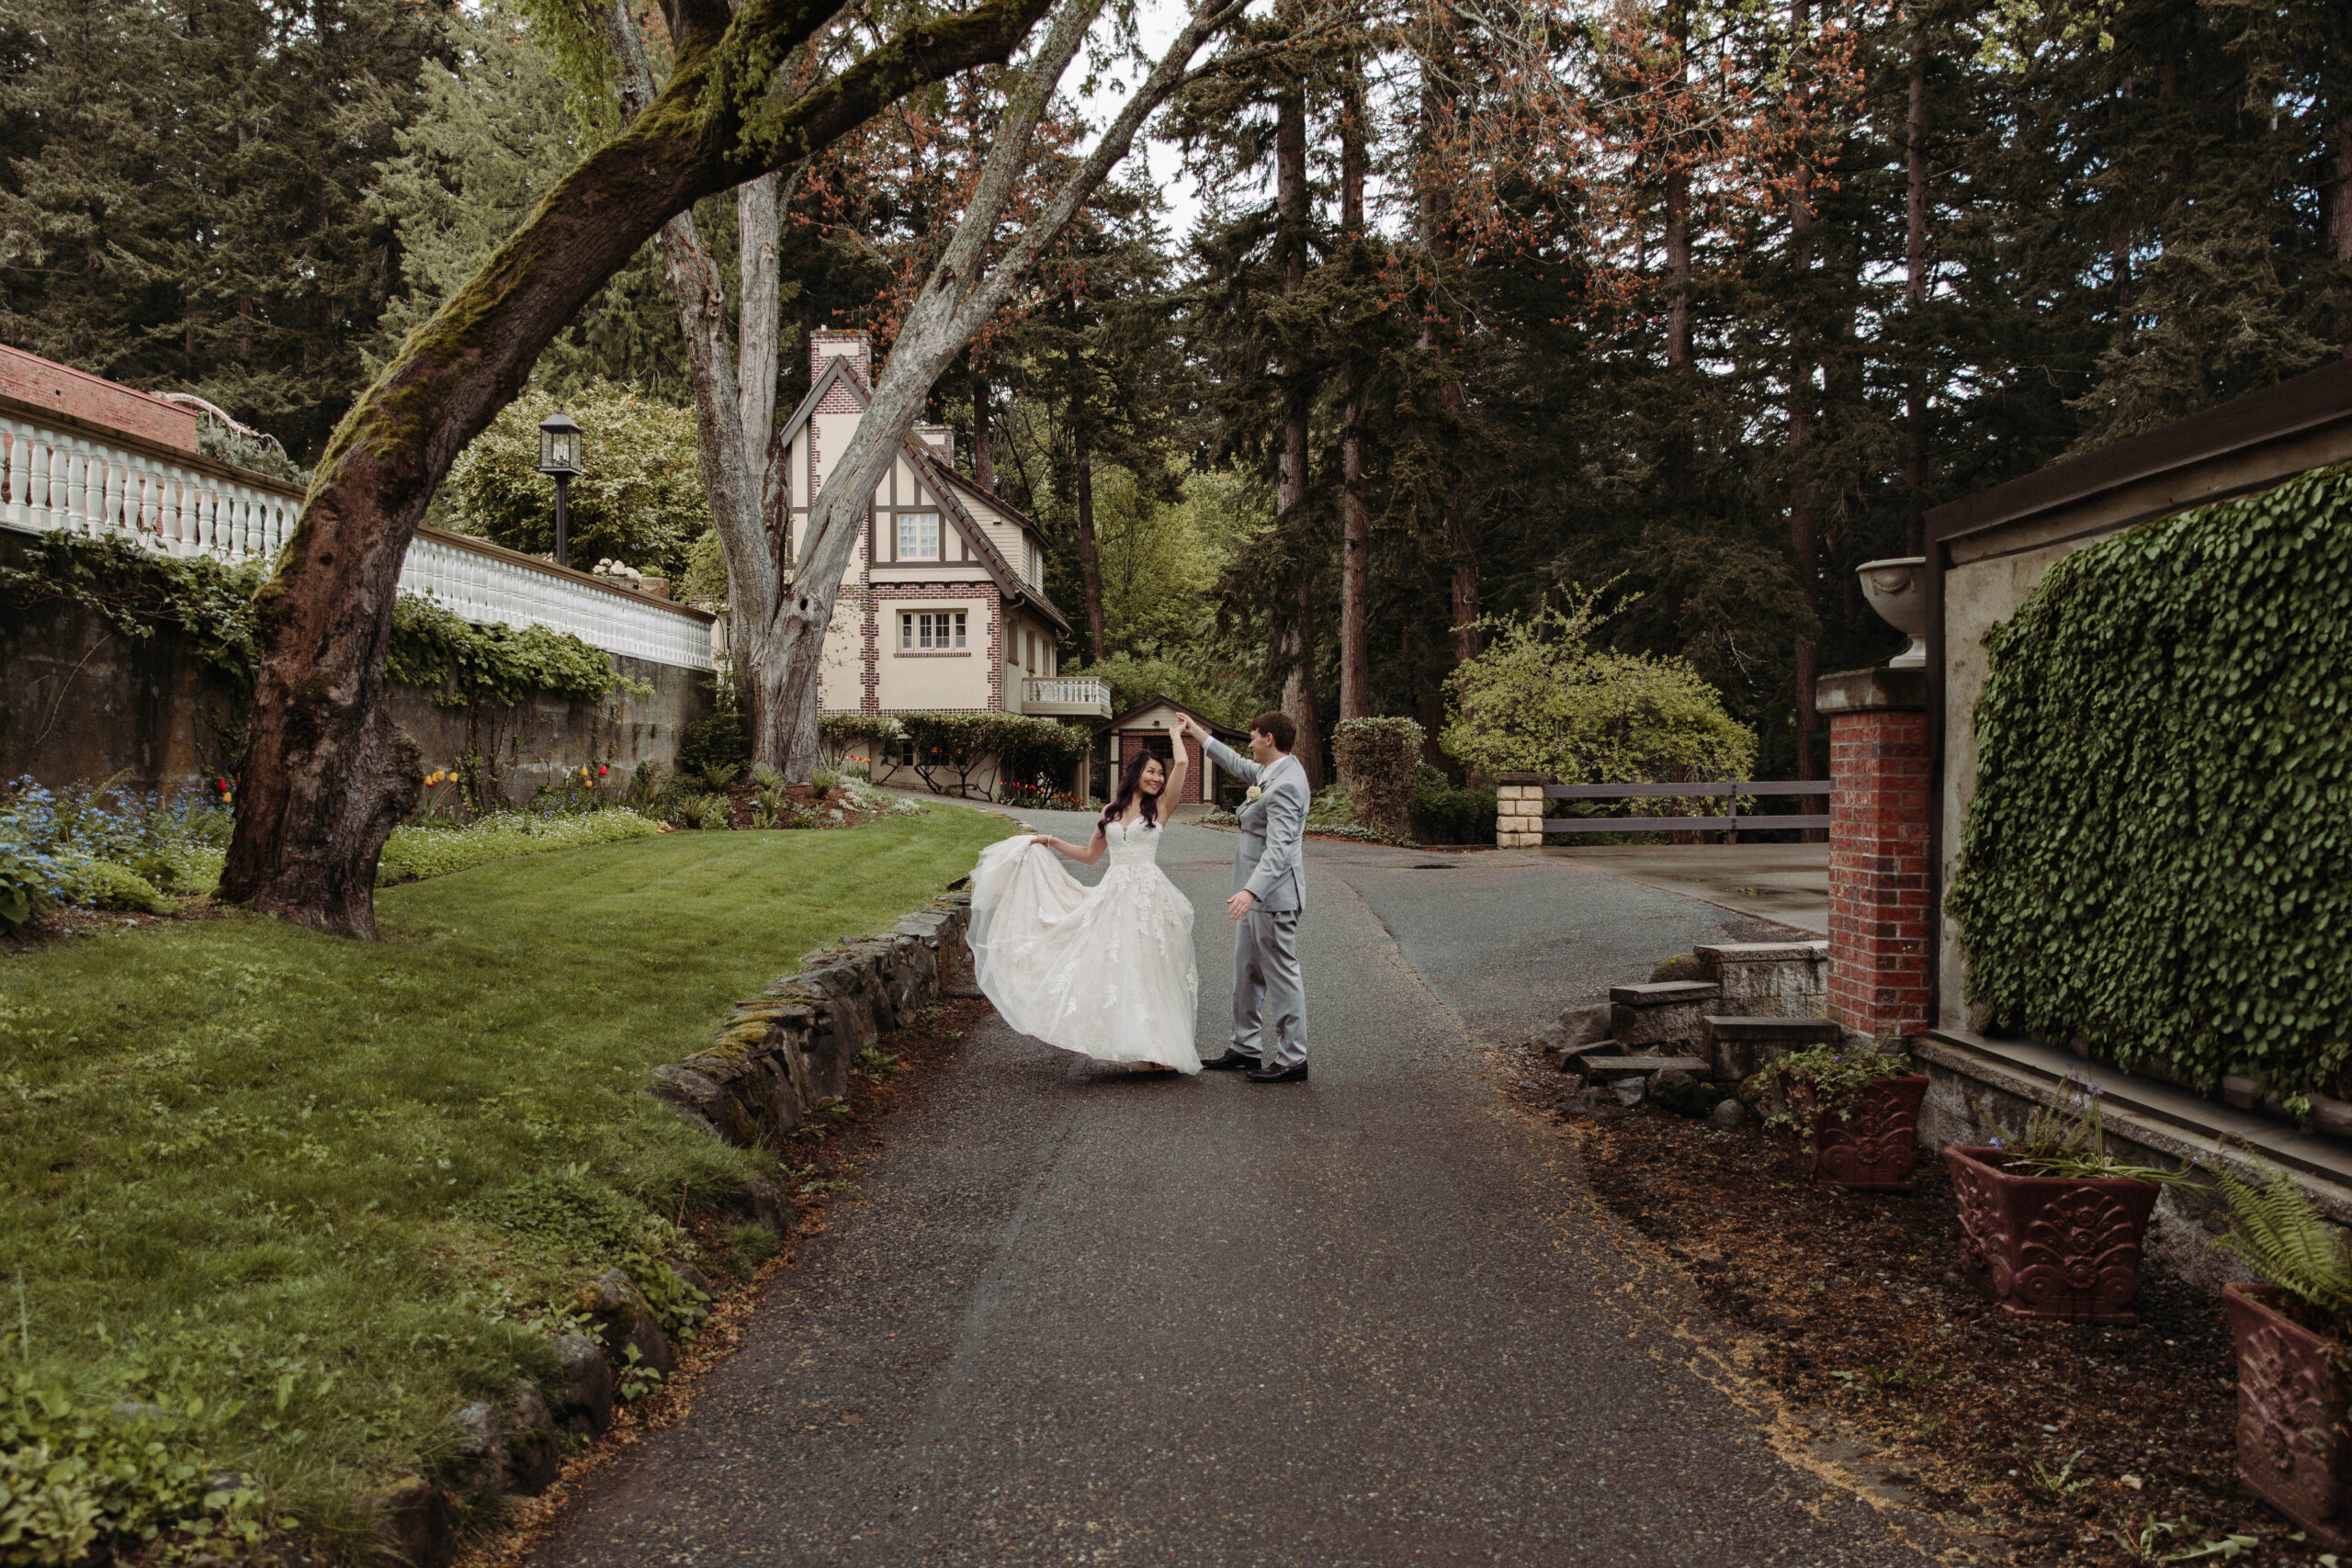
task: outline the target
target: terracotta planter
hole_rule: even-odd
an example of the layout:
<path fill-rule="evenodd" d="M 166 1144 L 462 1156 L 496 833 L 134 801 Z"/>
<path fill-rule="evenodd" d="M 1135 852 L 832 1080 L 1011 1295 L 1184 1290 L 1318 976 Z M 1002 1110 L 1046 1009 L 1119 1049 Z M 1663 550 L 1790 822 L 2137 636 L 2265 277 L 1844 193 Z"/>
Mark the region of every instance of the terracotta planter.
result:
<path fill-rule="evenodd" d="M 2347 1498 L 2347 1390 L 2335 1368 L 2331 1343 L 2275 1309 L 2281 1293 L 2276 1286 L 2233 1283 L 2224 1288 L 2223 1302 L 2236 1344 L 2238 1372 L 2237 1474 L 2249 1487 L 2302 1528 L 2313 1545 L 2338 1553 L 2352 1548 L 2352 1498 Z"/>
<path fill-rule="evenodd" d="M 1847 1117 L 1815 1110 L 1810 1082 L 1793 1077 L 1790 1090 L 1800 1105 L 1812 1113 L 1815 1179 L 1852 1190 L 1909 1191 L 1917 1158 L 1917 1134 L 1919 1109 L 1929 1079 L 1923 1074 L 1880 1079 L 1860 1092 Z"/>
<path fill-rule="evenodd" d="M 2139 1285 L 2144 1231 L 2159 1190 L 2152 1183 L 2115 1179 L 2085 1179 L 2011 1173 L 1997 1148 L 1953 1146 L 1943 1151 L 1968 1241 L 1963 1270 L 1978 1290 L 2013 1314 L 2070 1321 L 2127 1325 L 2137 1322 L 2132 1307 Z"/>

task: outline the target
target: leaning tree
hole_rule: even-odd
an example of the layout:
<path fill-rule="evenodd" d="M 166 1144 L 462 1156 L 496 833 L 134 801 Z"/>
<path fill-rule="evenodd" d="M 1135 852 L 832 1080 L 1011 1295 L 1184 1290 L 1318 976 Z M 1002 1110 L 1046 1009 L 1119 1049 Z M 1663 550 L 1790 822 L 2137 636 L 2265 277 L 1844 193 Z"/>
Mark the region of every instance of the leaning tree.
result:
<path fill-rule="evenodd" d="M 816 499 L 790 580 L 775 579 L 766 615 L 749 623 L 730 597 L 730 626 L 755 668 L 754 755 L 802 778 L 820 760 L 815 696 L 827 632 L 843 578 L 864 531 L 875 487 L 887 473 L 938 378 L 1000 310 L 1127 152 L 1149 115 L 1193 78 L 1299 46 L 1328 19 L 1283 37 L 1225 52 L 1196 70 L 1191 62 L 1207 42 L 1240 19 L 1247 0 L 1204 0 L 1102 132 L 1024 223 L 1015 213 L 1016 203 L 1050 100 L 1104 7 L 1104 0 L 1062 0 L 1044 37 L 1015 78 L 965 209 L 910 303 L 859 423 Z M 753 575 L 767 570 L 760 552 L 729 543 L 731 596 L 738 559 Z"/>
<path fill-rule="evenodd" d="M 421 792 L 421 752 L 384 709 L 385 660 L 401 560 L 435 489 L 458 454 L 518 392 L 542 348 L 647 239 L 697 200 L 806 161 L 904 95 L 978 65 L 1007 62 L 1052 0 L 982 0 L 967 11 L 911 21 L 844 68 L 808 80 L 791 68 L 807 44 L 848 8 L 842 0 L 747 0 L 730 13 L 724 0 L 662 0 L 676 58 L 669 81 L 632 120 L 559 183 L 514 234 L 418 330 L 343 420 L 320 463 L 298 525 L 257 600 L 260 653 L 222 896 L 311 926 L 373 936 L 373 881 L 383 843 Z M 577 36 L 601 33 L 594 0 L 566 0 Z"/>

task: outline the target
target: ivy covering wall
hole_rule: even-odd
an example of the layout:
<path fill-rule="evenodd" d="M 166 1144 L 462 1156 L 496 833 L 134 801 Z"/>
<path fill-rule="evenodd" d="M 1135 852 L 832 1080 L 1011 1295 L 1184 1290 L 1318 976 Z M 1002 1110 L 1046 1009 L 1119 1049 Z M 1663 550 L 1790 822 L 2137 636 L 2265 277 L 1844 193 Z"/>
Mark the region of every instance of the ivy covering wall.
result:
<path fill-rule="evenodd" d="M 115 537 L 89 539 L 55 531 L 26 540 L 21 566 L 0 565 L 0 592 L 24 607 L 62 601 L 81 605 L 129 637 L 147 638 L 160 626 L 182 633 L 191 652 L 241 687 L 249 685 L 255 658 L 254 596 L 263 579 L 258 560 L 229 566 L 208 557 L 164 558 Z M 397 604 L 386 669 L 391 680 L 430 690 L 442 706 L 514 705 L 540 692 L 592 703 L 617 691 L 643 694 L 650 688 L 620 673 L 606 652 L 574 636 L 541 626 L 476 626 L 417 595 L 401 594 Z"/>
<path fill-rule="evenodd" d="M 2080 1037 L 2120 1064 L 2163 1064 L 2200 1089 L 2229 1071 L 2260 1072 L 2289 1095 L 2343 1085 L 2352 1025 L 2352 467 L 2312 472 L 2263 493 L 2143 525 L 2058 561 L 2018 615 L 1990 636 L 1990 673 L 1976 712 L 1979 777 L 1948 903 L 1966 942 L 1969 995 L 1998 1023 L 2057 1042 Z"/>

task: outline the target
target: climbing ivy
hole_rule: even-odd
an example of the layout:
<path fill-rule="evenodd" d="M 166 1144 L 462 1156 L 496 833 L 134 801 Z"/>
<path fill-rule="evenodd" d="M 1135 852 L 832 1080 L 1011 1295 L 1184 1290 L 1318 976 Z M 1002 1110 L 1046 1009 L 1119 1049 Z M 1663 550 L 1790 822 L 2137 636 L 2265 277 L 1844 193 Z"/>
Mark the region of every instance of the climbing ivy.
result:
<path fill-rule="evenodd" d="M 229 567 L 209 557 L 164 558 L 122 540 L 49 533 L 28 541 L 22 566 L 0 565 L 0 591 L 25 606 L 63 601 L 80 604 L 123 635 L 144 638 L 163 626 L 183 632 L 190 653 L 248 688 L 255 657 L 253 596 L 263 579 L 257 560 Z M 620 674 L 606 653 L 577 637 L 539 626 L 476 626 L 421 597 L 403 594 L 397 602 L 386 672 L 394 681 L 432 690 L 441 706 L 512 705 L 540 691 L 590 702 L 619 690 L 650 695 L 650 686 Z"/>
<path fill-rule="evenodd" d="M 1990 672 L 1976 711 L 1978 776 L 1949 905 L 1967 944 L 1969 993 L 1998 1023 L 2055 1041 L 2080 1038 L 2120 1063 L 2161 1062 L 2200 1089 L 2227 1071 L 2262 1071 L 2290 1095 L 2342 1083 L 2352 1028 L 2352 467 L 2311 472 L 2262 493 L 2145 524 L 2057 562 L 2017 615 L 1989 636 Z"/>
<path fill-rule="evenodd" d="M 591 702 L 620 690 L 650 695 L 650 685 L 619 674 L 608 654 L 577 637 L 541 626 L 474 626 L 450 611 L 413 595 L 402 595 L 396 604 L 386 671 L 391 680 L 435 691 L 435 703 L 442 706 L 514 705 L 537 691 Z"/>

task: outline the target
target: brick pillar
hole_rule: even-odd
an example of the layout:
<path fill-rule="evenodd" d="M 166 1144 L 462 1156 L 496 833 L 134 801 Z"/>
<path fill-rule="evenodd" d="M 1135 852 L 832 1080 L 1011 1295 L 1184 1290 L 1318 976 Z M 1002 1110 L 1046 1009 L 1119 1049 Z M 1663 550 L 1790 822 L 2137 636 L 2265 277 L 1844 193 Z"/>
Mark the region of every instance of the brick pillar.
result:
<path fill-rule="evenodd" d="M 1829 1015 L 1842 1026 L 1885 1041 L 1917 1034 L 1929 1026 L 1929 838 L 1931 768 L 1924 671 L 1878 668 L 1826 675 L 1817 682 L 1816 707 L 1829 720 L 1832 783 L 1829 870 Z"/>
<path fill-rule="evenodd" d="M 1541 847 L 1544 841 L 1542 826 L 1544 803 L 1542 776 L 1532 773 L 1506 773 L 1498 776 L 1498 847 Z"/>

